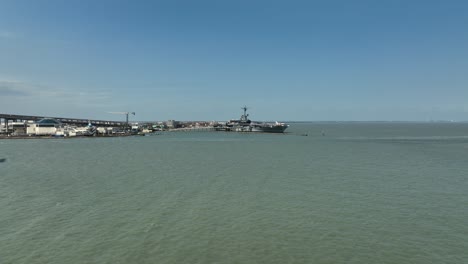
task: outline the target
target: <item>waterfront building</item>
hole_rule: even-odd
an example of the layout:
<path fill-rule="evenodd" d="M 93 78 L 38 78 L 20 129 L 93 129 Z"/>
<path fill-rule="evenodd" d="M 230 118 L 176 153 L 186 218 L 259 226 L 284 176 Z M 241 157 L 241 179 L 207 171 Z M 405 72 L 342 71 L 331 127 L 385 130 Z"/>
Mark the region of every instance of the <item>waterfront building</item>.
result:
<path fill-rule="evenodd" d="M 166 124 L 169 129 L 172 129 L 180 127 L 180 125 L 178 121 L 172 120 L 168 120 Z"/>
<path fill-rule="evenodd" d="M 35 135 L 40 136 L 55 135 L 60 131 L 62 130 L 62 123 L 54 119 L 50 118 L 44 118 L 32 124 L 29 124 L 26 131 L 27 135 Z"/>

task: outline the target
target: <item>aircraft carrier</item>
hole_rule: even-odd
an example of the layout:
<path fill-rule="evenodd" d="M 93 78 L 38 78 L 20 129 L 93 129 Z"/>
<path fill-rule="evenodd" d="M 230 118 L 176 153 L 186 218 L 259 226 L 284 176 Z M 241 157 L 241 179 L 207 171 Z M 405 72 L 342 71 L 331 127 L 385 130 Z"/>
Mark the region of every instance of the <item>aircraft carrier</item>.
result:
<path fill-rule="evenodd" d="M 247 109 L 249 109 L 245 106 L 240 109 L 243 109 L 243 113 L 239 119 L 231 120 L 226 123 L 226 127 L 229 131 L 242 132 L 252 132 L 275 133 L 283 133 L 289 126 L 288 124 L 277 122 L 272 123 L 264 122 L 258 122 L 252 121 L 248 118 L 249 114 L 247 114 Z"/>

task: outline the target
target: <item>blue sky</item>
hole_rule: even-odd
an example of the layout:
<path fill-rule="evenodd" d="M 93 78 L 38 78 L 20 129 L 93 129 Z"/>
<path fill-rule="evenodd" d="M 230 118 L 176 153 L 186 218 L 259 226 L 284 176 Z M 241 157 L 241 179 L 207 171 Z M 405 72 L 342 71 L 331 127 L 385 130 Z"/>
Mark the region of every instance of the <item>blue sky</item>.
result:
<path fill-rule="evenodd" d="M 395 0 L 381 1 L 242 1 L 168 1 L 45 1 L 2 0 L 0 4 L 0 113 L 10 113 L 119 120 L 124 117 L 107 113 L 111 111 L 136 111 L 136 120 L 225 120 L 238 117 L 244 104 L 250 107 L 251 118 L 255 120 L 361 120 L 459 120 L 468 120 L 468 1 Z"/>

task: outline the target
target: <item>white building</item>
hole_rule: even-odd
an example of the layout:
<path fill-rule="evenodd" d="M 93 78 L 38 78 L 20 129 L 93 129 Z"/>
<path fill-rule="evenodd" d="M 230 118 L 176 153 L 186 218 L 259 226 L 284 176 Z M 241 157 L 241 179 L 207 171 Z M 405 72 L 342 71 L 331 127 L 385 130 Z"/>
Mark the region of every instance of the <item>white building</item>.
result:
<path fill-rule="evenodd" d="M 28 125 L 26 133 L 29 135 L 43 136 L 52 135 L 56 135 L 57 133 L 62 131 L 62 124 L 58 121 L 54 119 L 46 118 L 40 120 L 35 123 Z"/>

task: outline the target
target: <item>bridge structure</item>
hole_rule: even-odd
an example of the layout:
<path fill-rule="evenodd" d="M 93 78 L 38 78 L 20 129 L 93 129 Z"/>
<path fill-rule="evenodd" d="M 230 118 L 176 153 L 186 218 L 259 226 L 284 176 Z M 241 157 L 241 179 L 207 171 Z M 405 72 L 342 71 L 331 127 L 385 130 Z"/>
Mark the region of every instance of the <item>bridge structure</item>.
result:
<path fill-rule="evenodd" d="M 71 118 L 59 117 L 31 116 L 27 115 L 5 114 L 0 114 L 0 124 L 4 122 L 6 130 L 8 134 L 8 125 L 9 121 L 16 122 L 33 121 L 37 121 L 45 118 L 49 118 L 54 119 L 64 124 L 77 125 L 86 125 L 90 123 L 96 126 L 105 127 L 121 127 L 127 124 L 124 122 L 117 121 L 97 120 L 87 119 Z"/>

